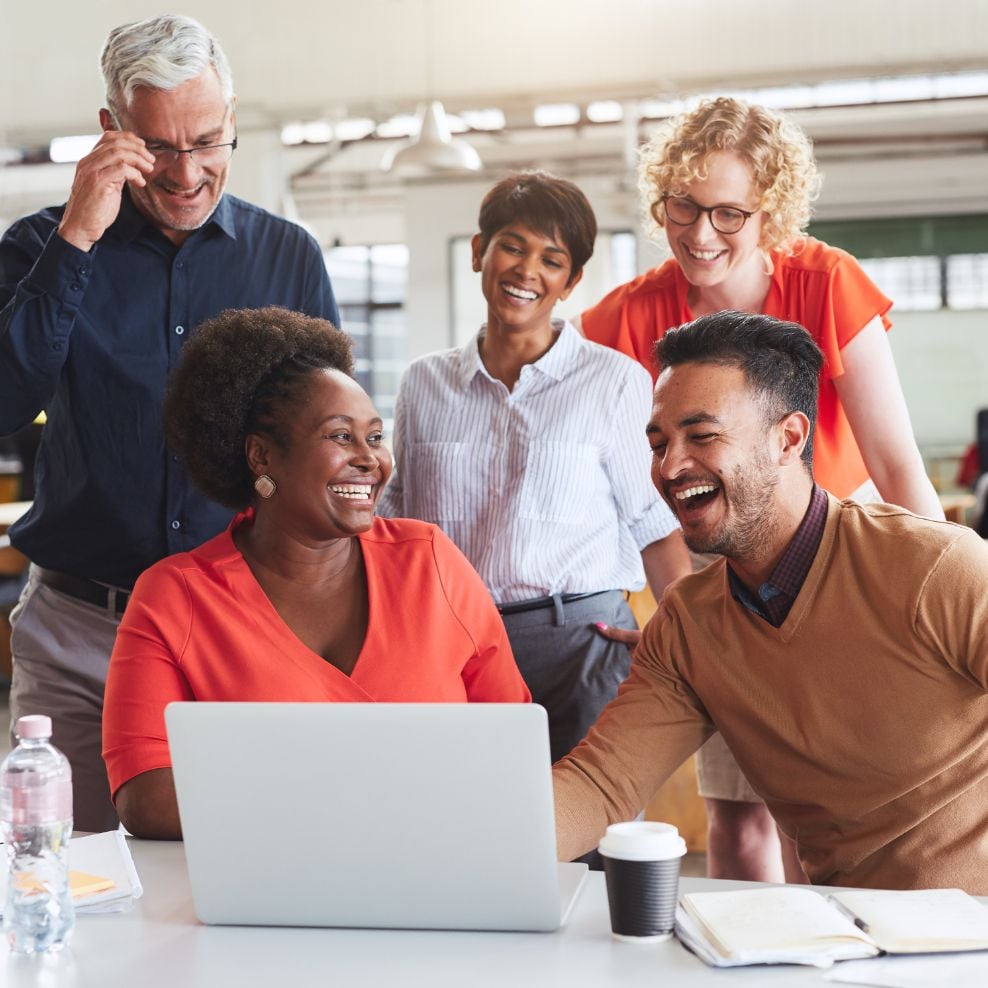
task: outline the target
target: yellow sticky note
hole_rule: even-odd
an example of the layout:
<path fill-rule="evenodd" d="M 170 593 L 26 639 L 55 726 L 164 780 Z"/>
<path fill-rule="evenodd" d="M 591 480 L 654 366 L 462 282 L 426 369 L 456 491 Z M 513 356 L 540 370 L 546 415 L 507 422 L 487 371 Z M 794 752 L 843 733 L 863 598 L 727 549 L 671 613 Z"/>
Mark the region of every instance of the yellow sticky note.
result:
<path fill-rule="evenodd" d="M 70 894 L 76 899 L 89 895 L 109 890 L 115 887 L 115 881 L 109 879 L 82 872 L 70 870 L 69 875 Z M 21 872 L 14 879 L 14 884 L 18 891 L 29 894 L 38 894 L 45 891 L 45 887 L 33 872 Z"/>
<path fill-rule="evenodd" d="M 109 890 L 116 886 L 113 880 L 78 871 L 70 870 L 69 875 L 69 880 L 71 895 L 75 899 Z"/>

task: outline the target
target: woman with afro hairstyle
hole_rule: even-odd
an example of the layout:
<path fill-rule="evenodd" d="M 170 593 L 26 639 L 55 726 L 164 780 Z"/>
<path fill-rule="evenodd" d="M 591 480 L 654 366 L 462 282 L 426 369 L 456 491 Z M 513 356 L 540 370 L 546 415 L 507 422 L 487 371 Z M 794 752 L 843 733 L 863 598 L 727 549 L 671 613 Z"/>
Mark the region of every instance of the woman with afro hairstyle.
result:
<path fill-rule="evenodd" d="M 500 616 L 480 579 L 450 540 L 436 527 L 418 521 L 376 519 L 375 504 L 393 468 L 373 402 L 352 377 L 351 340 L 327 322 L 282 309 L 229 310 L 198 327 L 171 379 L 165 405 L 165 437 L 204 494 L 238 511 L 228 530 L 192 551 L 165 558 L 140 576 L 124 616 L 110 663 L 104 714 L 104 753 L 115 803 L 124 825 L 137 836 L 175 840 L 181 835 L 164 721 L 164 706 L 174 700 L 251 701 L 527 702 L 530 697 L 515 664 Z"/>

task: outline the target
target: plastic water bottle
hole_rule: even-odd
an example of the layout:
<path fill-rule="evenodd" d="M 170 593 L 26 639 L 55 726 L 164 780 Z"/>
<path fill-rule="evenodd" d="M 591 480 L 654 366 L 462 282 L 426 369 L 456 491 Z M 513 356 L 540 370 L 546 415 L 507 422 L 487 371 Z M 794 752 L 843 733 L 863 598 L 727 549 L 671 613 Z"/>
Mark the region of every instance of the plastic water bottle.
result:
<path fill-rule="evenodd" d="M 50 716 L 21 716 L 14 728 L 19 742 L 0 765 L 0 817 L 7 858 L 7 893 L 3 911 L 3 929 L 13 953 L 27 954 L 59 950 L 69 941 L 74 923 L 74 911 L 69 887 L 67 852 L 73 825 L 71 771 L 68 761 L 50 742 L 52 726 Z"/>

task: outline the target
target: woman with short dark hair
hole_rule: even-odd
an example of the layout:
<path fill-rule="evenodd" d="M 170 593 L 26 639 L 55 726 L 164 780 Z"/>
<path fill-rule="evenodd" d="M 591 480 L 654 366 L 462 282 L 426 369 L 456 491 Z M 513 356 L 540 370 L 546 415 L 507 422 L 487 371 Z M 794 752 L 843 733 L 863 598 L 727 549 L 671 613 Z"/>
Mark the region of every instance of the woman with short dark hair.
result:
<path fill-rule="evenodd" d="M 562 757 L 582 738 L 626 675 L 631 661 L 627 648 L 600 635 L 596 625 L 637 626 L 622 591 L 642 588 L 646 575 L 657 598 L 667 583 L 690 569 L 679 528 L 649 481 L 650 458 L 644 433 L 651 405 L 649 375 L 631 359 L 583 339 L 567 321 L 552 318 L 553 305 L 568 298 L 593 250 L 597 224 L 589 202 L 575 184 L 539 171 L 511 174 L 489 189 L 480 207 L 479 231 L 472 239 L 473 260 L 487 304 L 488 318 L 475 339 L 463 347 L 423 357 L 406 370 L 398 394 L 394 448 L 398 469 L 382 500 L 382 514 L 416 517 L 440 525 L 476 567 L 499 605 L 517 662 L 536 700 L 548 709 L 552 758 Z"/>

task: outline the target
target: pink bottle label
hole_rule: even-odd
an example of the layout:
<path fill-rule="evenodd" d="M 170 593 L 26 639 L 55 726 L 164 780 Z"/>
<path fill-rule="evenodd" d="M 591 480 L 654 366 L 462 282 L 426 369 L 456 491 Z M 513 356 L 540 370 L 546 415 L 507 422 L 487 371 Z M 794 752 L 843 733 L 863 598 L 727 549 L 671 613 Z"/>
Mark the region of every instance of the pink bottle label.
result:
<path fill-rule="evenodd" d="M 50 780 L 43 786 L 16 787 L 10 790 L 11 804 L 11 821 L 15 826 L 24 825 L 37 825 L 68 820 L 72 819 L 72 789 L 71 780 L 57 779 Z"/>

